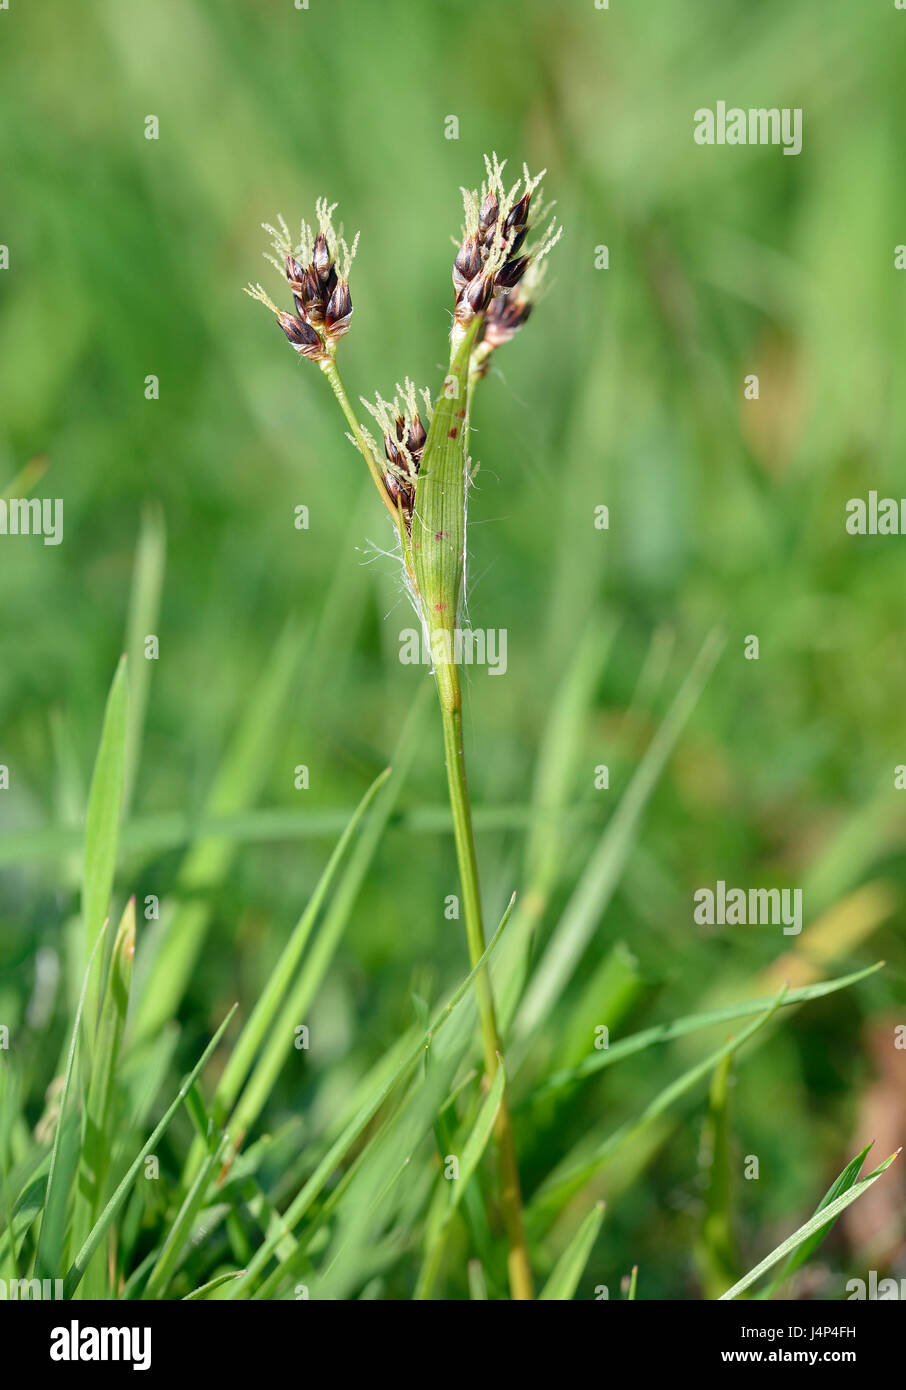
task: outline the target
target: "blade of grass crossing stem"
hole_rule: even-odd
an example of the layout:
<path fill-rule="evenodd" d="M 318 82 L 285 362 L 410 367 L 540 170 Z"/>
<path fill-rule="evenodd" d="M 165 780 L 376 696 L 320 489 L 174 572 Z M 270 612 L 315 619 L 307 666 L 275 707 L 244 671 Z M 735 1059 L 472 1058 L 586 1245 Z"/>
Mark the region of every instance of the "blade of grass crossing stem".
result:
<path fill-rule="evenodd" d="M 136 551 L 128 611 L 126 645 L 129 668 L 129 713 L 125 760 L 124 805 L 127 809 L 131 804 L 139 764 L 150 683 L 156 653 L 150 653 L 146 646 L 150 640 L 158 641 L 158 621 L 165 564 L 166 532 L 162 509 L 156 504 L 149 504 L 144 508 Z"/>
<path fill-rule="evenodd" d="M 260 1114 L 287 1059 L 293 1053 L 296 1028 L 303 1023 L 347 926 L 362 886 L 419 747 L 419 731 L 427 710 L 430 688 L 426 682 L 414 703 L 393 756 L 392 771 L 377 796 L 372 813 L 349 859 L 336 891 L 297 978 L 292 984 L 278 1015 L 272 1023 L 266 1044 L 231 1116 L 228 1127 L 234 1146 L 238 1146 L 243 1135 Z"/>
<path fill-rule="evenodd" d="M 477 976 L 491 958 L 507 926 L 515 900 L 514 894 L 495 933 L 482 956 L 444 1006 L 436 1014 L 431 1026 L 415 1043 L 389 1077 L 383 1079 L 348 1123 L 288 1208 L 284 1216 L 285 1230 L 294 1230 L 320 1194 L 330 1177 L 396 1087 L 417 1064 L 422 1054 L 468 993 Z M 271 1257 L 278 1240 L 275 1235 L 264 1242 L 250 1263 L 247 1275 L 250 1286 Z M 279 1266 L 274 1275 L 280 1276 Z"/>
<path fill-rule="evenodd" d="M 602 1169 L 618 1148 L 664 1111 L 676 1100 L 714 1070 L 726 1057 L 730 1056 L 764 1027 L 780 1006 L 786 990 L 780 992 L 766 1011 L 745 1029 L 663 1088 L 639 1115 L 628 1121 L 610 1135 L 587 1157 L 565 1159 L 541 1185 L 532 1201 L 531 1212 L 535 1219 L 579 1189 Z"/>
<path fill-rule="evenodd" d="M 73 1024 L 60 1098 L 59 1113 L 52 1146 L 43 1211 L 35 1258 L 35 1275 L 38 1279 L 57 1278 L 63 1264 L 69 1195 L 78 1164 L 78 1124 L 67 1124 L 74 1069 L 90 976 L 96 965 L 100 945 L 107 926 L 103 923 L 86 968 Z"/>
<path fill-rule="evenodd" d="M 293 931 L 233 1049 L 215 1092 L 212 1107 L 215 1123 L 222 1123 L 230 1106 L 234 1103 L 256 1055 L 274 1023 L 280 1003 L 289 988 L 315 922 L 336 876 L 347 849 L 366 812 L 390 775 L 391 769 L 387 767 L 374 781 L 364 795 L 335 848 L 302 915 Z"/>
<path fill-rule="evenodd" d="M 200 954 L 211 918 L 208 896 L 222 879 L 235 856 L 237 845 L 224 836 L 209 835 L 194 842 L 180 868 L 175 892 L 185 899 L 164 928 L 140 992 L 132 1028 L 136 1042 L 154 1035 L 177 1011 Z M 242 812 L 255 799 L 268 770 L 280 713 L 287 699 L 298 662 L 298 632 L 292 622 L 284 630 L 257 685 L 212 786 L 202 816 L 216 818 Z"/>
<path fill-rule="evenodd" d="M 810 1258 L 829 1232 L 833 1223 L 829 1222 L 808 1239 L 802 1242 L 790 1256 L 783 1268 L 771 1283 L 764 1295 L 767 1299 L 803 1264 Z M 865 1159 L 872 1146 L 870 1142 L 850 1162 L 838 1176 L 820 1202 L 815 1212 L 816 1216 L 825 1208 L 855 1185 Z"/>
<path fill-rule="evenodd" d="M 493 1080 L 459 1158 L 457 1174 L 451 1183 L 445 1176 L 439 1188 L 437 1206 L 433 1206 L 425 1241 L 425 1253 L 414 1297 L 418 1301 L 429 1299 L 442 1260 L 446 1236 L 455 1213 L 490 1139 L 503 1096 L 506 1080 L 503 1062 L 499 1061 Z"/>
<path fill-rule="evenodd" d="M 626 1296 L 627 1301 L 636 1301 L 638 1274 L 638 1265 L 633 1266 L 627 1281 L 628 1285 Z"/>
<path fill-rule="evenodd" d="M 761 1012 L 772 1004 L 771 998 L 759 997 L 747 1001 L 688 1016 L 644 1030 L 612 1043 L 608 1049 L 597 1051 L 575 1067 L 554 1073 L 531 1094 L 521 1105 L 531 1105 L 566 1087 L 575 1084 L 624 1059 L 648 1048 L 703 1029 Z M 882 961 L 871 966 L 836 979 L 791 990 L 784 997 L 781 1007 L 795 1005 L 826 996 L 860 982 L 884 967 Z"/>
<path fill-rule="evenodd" d="M 603 1221 L 604 1203 L 599 1201 L 587 1216 L 558 1260 L 550 1276 L 538 1296 L 538 1301 L 567 1301 L 572 1300 L 586 1267 Z"/>
<path fill-rule="evenodd" d="M 238 1006 L 234 1005 L 224 1019 L 193 1069 L 184 1079 L 175 1098 L 118 1185 L 72 1263 L 64 1279 L 64 1298 L 71 1298 L 79 1284 L 91 1258 L 126 1199 L 146 1157 L 153 1151 L 168 1128 L 180 1105 L 216 1048 Z"/>
<path fill-rule="evenodd" d="M 100 1008 L 93 1061 L 83 1106 L 83 1139 L 71 1234 L 72 1248 L 79 1248 L 99 1215 L 112 1150 L 116 1141 L 117 1119 L 113 1103 L 116 1077 L 128 1005 L 135 945 L 135 899 L 130 897 L 116 935 Z M 103 1249 L 98 1251 L 87 1270 L 78 1297 L 96 1299 L 104 1298 L 106 1291 Z"/>
<path fill-rule="evenodd" d="M 86 817 L 82 893 L 82 912 L 84 931 L 83 963 L 87 963 L 109 912 L 114 877 L 123 800 L 128 697 L 127 676 L 127 660 L 124 655 L 119 661 L 107 699 L 100 742 L 90 787 Z M 84 1012 L 90 1054 L 96 1023 L 99 989 L 95 976 L 89 975 L 89 985 Z"/>
<path fill-rule="evenodd" d="M 668 759 L 718 659 L 724 640 L 717 632 L 709 634 L 691 670 L 642 759 L 603 834 L 589 864 L 574 891 L 544 953 L 536 965 L 513 1026 L 518 1037 L 527 1038 L 542 1025 L 573 974 L 590 939 L 610 901 L 631 848 L 640 818 Z"/>
<path fill-rule="evenodd" d="M 826 1233 L 840 1214 L 874 1184 L 892 1164 L 901 1150 L 897 1150 L 886 1159 L 871 1173 L 853 1185 L 825 1207 L 819 1209 L 813 1217 L 783 1242 L 739 1281 L 719 1297 L 721 1302 L 735 1299 L 785 1256 L 792 1254 L 806 1241 L 818 1232 Z"/>

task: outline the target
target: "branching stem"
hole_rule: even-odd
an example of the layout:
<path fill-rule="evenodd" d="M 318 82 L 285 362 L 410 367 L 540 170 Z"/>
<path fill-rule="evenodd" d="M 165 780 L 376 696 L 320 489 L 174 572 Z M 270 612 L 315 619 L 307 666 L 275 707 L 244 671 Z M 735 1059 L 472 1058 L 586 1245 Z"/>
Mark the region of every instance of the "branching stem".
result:
<path fill-rule="evenodd" d="M 335 360 L 332 356 L 320 363 L 321 369 L 328 380 L 346 419 L 355 440 L 364 458 L 382 501 L 389 512 L 398 531 L 401 526 L 401 519 L 398 511 L 391 500 L 384 484 L 381 468 L 363 433 L 337 369 Z"/>

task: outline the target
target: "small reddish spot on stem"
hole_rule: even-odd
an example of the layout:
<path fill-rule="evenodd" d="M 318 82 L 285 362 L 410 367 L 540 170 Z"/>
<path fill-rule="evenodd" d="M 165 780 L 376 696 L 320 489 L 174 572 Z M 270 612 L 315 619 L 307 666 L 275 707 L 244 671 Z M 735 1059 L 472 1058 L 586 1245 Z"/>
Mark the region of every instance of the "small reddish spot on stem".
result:
<path fill-rule="evenodd" d="M 458 432 L 457 427 L 453 427 L 449 432 L 449 437 L 452 439 L 456 439 Z"/>
<path fill-rule="evenodd" d="M 435 611 L 440 612 L 444 611 L 446 607 L 446 602 L 439 602 L 434 605 Z"/>

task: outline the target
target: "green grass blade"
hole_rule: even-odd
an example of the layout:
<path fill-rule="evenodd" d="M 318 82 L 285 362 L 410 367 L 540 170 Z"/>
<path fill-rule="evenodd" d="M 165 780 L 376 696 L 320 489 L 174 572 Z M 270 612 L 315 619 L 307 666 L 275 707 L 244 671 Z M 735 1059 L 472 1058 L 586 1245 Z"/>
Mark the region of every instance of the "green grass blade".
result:
<path fill-rule="evenodd" d="M 116 1140 L 116 1117 L 113 1105 L 115 1082 L 128 1005 L 135 945 L 135 899 L 130 897 L 116 935 L 99 1014 L 96 1039 L 87 1094 L 84 1105 L 84 1130 L 71 1238 L 74 1248 L 79 1248 L 98 1216 L 112 1151 Z M 101 1298 L 105 1295 L 103 1252 L 99 1251 L 86 1274 L 80 1293 L 82 1297 Z"/>
<path fill-rule="evenodd" d="M 224 1285 L 241 1277 L 247 1271 L 240 1270 L 224 1273 L 214 1278 L 187 1294 L 182 1301 L 197 1301 L 207 1299 L 212 1292 Z"/>
<path fill-rule="evenodd" d="M 719 1297 L 721 1301 L 731 1301 L 752 1285 L 764 1273 L 780 1260 L 796 1251 L 801 1244 L 817 1233 L 824 1235 L 839 1215 L 881 1177 L 894 1161 L 901 1150 L 897 1150 L 881 1163 L 873 1172 L 854 1184 L 826 1206 L 818 1210 L 813 1217 L 783 1242 L 739 1281 Z"/>
<path fill-rule="evenodd" d="M 602 1142 L 589 1157 L 564 1160 L 541 1185 L 533 1200 L 530 1210 L 534 1216 L 551 1204 L 578 1190 L 602 1169 L 619 1147 L 636 1134 L 717 1067 L 725 1058 L 730 1056 L 763 1028 L 781 1005 L 786 992 L 785 988 L 776 997 L 762 1015 L 741 1032 L 665 1086 L 636 1117 L 622 1125 Z"/>
<path fill-rule="evenodd" d="M 591 1076 L 612 1065 L 648 1048 L 703 1029 L 761 1012 L 772 1004 L 772 998 L 761 997 L 688 1016 L 646 1029 L 611 1044 L 608 1049 L 596 1051 L 577 1066 L 554 1073 L 521 1104 L 528 1105 L 539 1103 L 551 1094 Z M 808 1002 L 831 994 L 864 980 L 883 968 L 884 961 L 836 979 L 791 990 L 785 995 L 781 1007 Z"/>
<path fill-rule="evenodd" d="M 146 1275 L 155 1262 L 159 1252 L 157 1248 L 150 1251 L 132 1271 L 123 1285 L 119 1295 L 119 1301 L 134 1301 L 143 1298 L 143 1286 Z"/>
<path fill-rule="evenodd" d="M 118 664 L 107 700 L 101 737 L 90 788 L 86 817 L 82 898 L 82 911 L 84 931 L 84 963 L 90 959 L 96 941 L 109 912 L 116 862 L 119 829 L 123 804 L 128 695 L 127 678 L 127 659 L 123 655 Z M 89 990 L 85 1007 L 89 1044 L 94 1035 L 98 989 L 89 976 Z"/>
<path fill-rule="evenodd" d="M 604 1203 L 599 1201 L 585 1219 L 557 1262 L 549 1278 L 538 1295 L 538 1301 L 565 1301 L 572 1300 L 586 1266 L 603 1221 Z"/>
<path fill-rule="evenodd" d="M 707 1184 L 702 1224 L 695 1252 L 706 1299 L 714 1299 L 739 1272 L 733 1246 L 731 1223 L 731 1187 L 729 1105 L 729 1087 L 732 1057 L 728 1055 L 717 1066 L 712 1077 L 709 1095 L 709 1108 L 700 1147 L 700 1162 Z"/>
<path fill-rule="evenodd" d="M 254 1060 L 274 1024 L 281 1001 L 289 988 L 315 922 L 333 883 L 350 842 L 377 793 L 385 784 L 392 770 L 388 767 L 373 782 L 358 805 L 328 861 L 305 910 L 297 923 L 233 1049 L 229 1060 L 214 1094 L 212 1109 L 216 1123 L 222 1123 L 234 1102 Z"/>
<path fill-rule="evenodd" d="M 425 1253 L 414 1298 L 419 1301 L 429 1298 L 442 1259 L 446 1236 L 455 1213 L 490 1139 L 504 1094 L 506 1079 L 503 1062 L 499 1060 L 497 1070 L 459 1157 L 459 1167 L 457 1179 L 451 1182 L 445 1178 L 441 1179 L 437 1203 L 433 1206 L 425 1242 Z"/>
<path fill-rule="evenodd" d="M 460 1159 L 458 1180 L 451 1185 L 448 1220 L 452 1217 L 464 1195 L 468 1183 L 474 1174 L 491 1136 L 506 1086 L 506 1076 L 503 1062 L 498 1058 L 498 1067 L 487 1095 L 483 1101 L 475 1123 L 463 1148 Z"/>
<path fill-rule="evenodd" d="M 627 1301 L 636 1301 L 637 1293 L 638 1269 L 638 1265 L 634 1265 L 631 1270 L 628 1282 L 628 1289 L 626 1295 Z"/>
<path fill-rule="evenodd" d="M 184 1079 L 175 1098 L 127 1171 L 73 1261 L 64 1279 L 64 1298 L 71 1298 L 80 1282 L 88 1263 L 126 1199 L 144 1160 L 154 1149 L 170 1124 L 184 1098 L 216 1048 L 236 1009 L 235 1004 L 224 1019 L 193 1069 Z"/>
<path fill-rule="evenodd" d="M 18 1280 L 19 1276 L 14 1220 L 15 1208 L 11 1188 L 11 1170 L 12 1132 L 15 1125 L 22 1117 L 22 1099 L 20 1091 L 20 1077 L 18 1071 L 5 1064 L 0 1070 L 0 1189 L 5 1220 L 5 1231 L 9 1233 L 9 1248 L 8 1271 L 9 1277 Z M 0 1261 L 0 1271 L 4 1268 Z"/>
<path fill-rule="evenodd" d="M 235 844 L 220 836 L 210 836 L 195 841 L 180 868 L 175 892 L 186 899 L 162 931 L 141 990 L 132 1027 L 136 1042 L 154 1035 L 170 1019 L 175 1016 L 203 946 L 212 915 L 206 896 L 221 881 L 235 854 Z M 241 812 L 256 797 L 270 762 L 269 752 L 298 662 L 298 635 L 292 623 L 283 632 L 253 694 L 207 798 L 203 815 L 214 818 Z"/>
<path fill-rule="evenodd" d="M 808 1260 L 822 1242 L 834 1223 L 831 1221 L 812 1236 L 800 1244 L 790 1256 L 782 1270 L 773 1281 L 763 1297 L 770 1298 L 776 1289 L 781 1285 L 804 1263 Z M 855 1185 L 865 1159 L 872 1146 L 870 1142 L 846 1166 L 833 1183 L 816 1208 L 815 1216 Z"/>
<path fill-rule="evenodd" d="M 157 812 L 131 818 L 120 828 L 120 848 L 149 856 L 185 848 L 197 841 L 212 839 L 239 844 L 319 838 L 334 839 L 343 832 L 355 807 L 293 809 L 284 807 L 271 807 L 220 815 L 192 814 L 182 811 Z M 11 831 L 0 836 L 0 865 L 37 862 L 76 854 L 81 862 L 84 842 L 83 828 L 59 824 Z M 538 815 L 550 826 L 554 819 L 566 834 L 597 824 L 595 808 L 584 803 L 569 805 L 553 815 L 515 803 L 479 803 L 472 807 L 476 831 L 524 831 Z M 406 834 L 431 836 L 450 833 L 452 822 L 449 804 L 429 803 L 402 808 L 395 819 Z"/>
<path fill-rule="evenodd" d="M 532 975 L 513 1027 L 517 1036 L 525 1038 L 541 1027 L 575 970 L 610 901 L 628 857 L 641 816 L 668 759 L 720 655 L 724 640 L 716 633 L 709 634 L 688 675 L 635 772 Z"/>
<path fill-rule="evenodd" d="M 5 1224 L 0 1235 L 0 1270 L 9 1269 L 12 1277 L 16 1277 L 15 1264 L 19 1241 L 43 1212 L 49 1156 L 45 1156 L 37 1171 L 21 1190 L 16 1198 L 8 1204 L 4 1198 L 4 1205 L 8 1207 Z M 10 1192 L 15 1186 L 10 1178 Z M 70 1116 L 70 1124 L 76 1117 Z"/>
<path fill-rule="evenodd" d="M 350 918 L 362 886 L 419 747 L 419 730 L 425 717 L 430 688 L 425 682 L 403 727 L 392 761 L 392 769 L 377 797 L 372 814 L 350 857 L 332 901 L 296 980 L 292 983 L 279 1014 L 272 1023 L 268 1040 L 229 1120 L 229 1132 L 236 1145 L 261 1112 L 287 1059 L 293 1052 L 294 1028 L 302 1022 L 324 978 Z"/>
<path fill-rule="evenodd" d="M 143 1299 L 158 1299 L 162 1296 L 178 1264 L 181 1255 L 191 1236 L 193 1222 L 205 1199 L 209 1183 L 222 1159 L 227 1142 L 224 1135 L 220 1142 L 208 1156 L 199 1170 L 166 1237 L 162 1248 L 142 1294 Z"/>
<path fill-rule="evenodd" d="M 507 926 L 515 900 L 514 894 L 492 939 L 480 959 L 436 1015 L 431 1026 L 417 1041 L 390 1076 L 384 1079 L 349 1122 L 290 1205 L 284 1217 L 284 1227 L 292 1232 L 317 1199 L 331 1175 L 400 1082 L 406 1077 L 469 991 L 477 975 L 492 956 Z M 271 1237 L 263 1243 L 250 1263 L 247 1274 L 250 1285 L 270 1258 L 278 1241 L 276 1237 Z"/>
<path fill-rule="evenodd" d="M 561 874 L 570 833 L 566 811 L 575 772 L 580 742 L 600 675 L 613 642 L 615 628 L 602 623 L 597 614 L 592 616 L 558 690 L 541 739 L 533 781 L 531 812 L 524 855 L 522 881 L 526 886 L 514 917 L 508 939 L 500 953 L 493 976 L 501 1033 L 505 1036 L 517 1008 L 527 973 L 531 940 Z M 478 825 L 477 808 L 472 808 Z"/>
<path fill-rule="evenodd" d="M 66 1136 L 66 1125 L 75 1061 L 81 1030 L 81 1024 L 88 992 L 89 980 L 107 924 L 103 922 L 84 975 L 69 1045 L 57 1124 L 52 1145 L 41 1227 L 36 1250 L 35 1275 L 40 1279 L 58 1277 L 63 1260 L 69 1194 L 78 1163 L 77 1126 L 70 1126 L 70 1134 Z"/>

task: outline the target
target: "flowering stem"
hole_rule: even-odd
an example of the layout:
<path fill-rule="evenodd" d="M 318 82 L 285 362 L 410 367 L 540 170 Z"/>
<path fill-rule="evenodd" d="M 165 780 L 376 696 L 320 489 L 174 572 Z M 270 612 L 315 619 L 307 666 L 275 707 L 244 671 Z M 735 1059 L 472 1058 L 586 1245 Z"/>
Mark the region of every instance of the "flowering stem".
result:
<path fill-rule="evenodd" d="M 448 783 L 470 961 L 473 968 L 484 952 L 485 942 L 463 739 L 461 698 L 454 703 L 441 697 L 441 705 Z M 523 1224 L 518 1167 L 507 1095 L 504 1091 L 496 1122 L 501 1188 L 501 1209 L 509 1243 L 508 1266 L 511 1292 L 514 1300 L 533 1300 L 533 1282 Z M 483 969 L 476 978 L 476 985 L 484 1050 L 486 1079 L 489 1085 L 496 1072 L 501 1052 L 491 985 L 487 970 Z M 455 694 L 459 696 L 458 679 Z"/>
<path fill-rule="evenodd" d="M 295 352 L 320 364 L 399 536 L 408 589 L 429 644 L 442 717 L 447 775 L 469 955 L 475 971 L 485 950 L 479 881 L 464 753 L 461 687 L 457 641 L 465 578 L 467 492 L 472 467 L 468 452 L 471 401 L 476 383 L 485 374 L 491 354 L 527 322 L 537 290 L 540 264 L 561 235 L 554 218 L 530 245 L 532 201 L 541 179 L 523 166 L 523 177 L 507 191 L 502 178 L 504 166 L 495 155 L 485 159 L 487 178 L 479 190 L 463 190 L 465 224 L 452 275 L 456 296 L 450 339 L 450 367 L 432 411 L 428 397 L 429 429 L 420 420 L 413 383 L 399 388 L 405 403 L 379 401 L 368 408 L 382 426 L 386 463 L 358 421 L 335 364 L 336 344 L 347 333 L 353 310 L 347 279 L 358 239 L 349 247 L 331 224 L 334 207 L 321 198 L 317 205 L 317 233 L 303 221 L 299 245 L 294 247 L 285 222 L 270 228 L 278 271 L 284 265 L 296 313 L 280 311 L 260 285 L 250 285 L 247 292 L 270 309 Z M 510 1290 L 513 1300 L 533 1300 L 533 1281 L 523 1223 L 518 1167 L 504 1074 L 502 1096 L 495 1122 L 499 1166 L 500 1206 L 507 1235 Z M 488 1087 L 503 1064 L 490 974 L 483 968 L 475 976 Z M 442 1247 L 438 1245 L 419 1281 L 417 1297 L 428 1296 Z"/>
<path fill-rule="evenodd" d="M 321 369 L 328 380 L 347 421 L 354 438 L 365 460 L 381 499 L 388 510 L 398 531 L 401 527 L 401 520 L 397 509 L 393 504 L 384 485 L 381 469 L 362 431 L 339 374 L 334 357 L 330 356 L 320 363 Z"/>
<path fill-rule="evenodd" d="M 471 354 L 483 322 L 477 314 L 465 327 L 456 322 L 452 336 L 450 367 L 442 391 L 435 404 L 422 459 L 412 524 L 411 543 L 412 573 L 431 652 L 442 717 L 448 784 L 470 962 L 475 967 L 485 948 L 478 873 L 463 743 L 461 688 L 456 639 L 463 581 L 470 396 L 468 382 Z M 517 1162 L 507 1096 L 505 1091 L 496 1119 L 496 1137 L 499 1160 L 501 1210 L 507 1234 L 510 1288 L 513 1299 L 532 1300 L 533 1284 L 523 1226 Z M 497 1071 L 501 1050 L 490 979 L 485 969 L 475 978 L 488 1085 Z"/>

